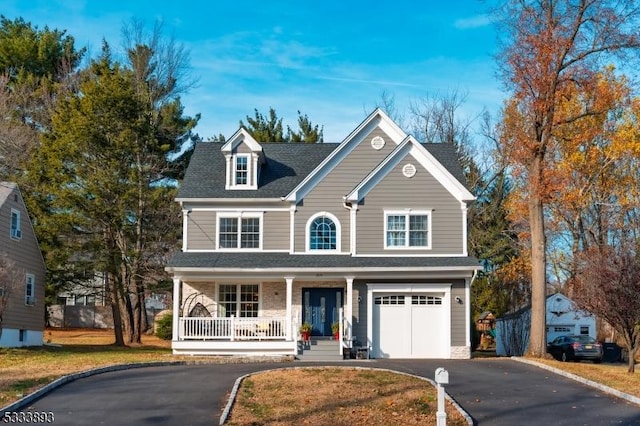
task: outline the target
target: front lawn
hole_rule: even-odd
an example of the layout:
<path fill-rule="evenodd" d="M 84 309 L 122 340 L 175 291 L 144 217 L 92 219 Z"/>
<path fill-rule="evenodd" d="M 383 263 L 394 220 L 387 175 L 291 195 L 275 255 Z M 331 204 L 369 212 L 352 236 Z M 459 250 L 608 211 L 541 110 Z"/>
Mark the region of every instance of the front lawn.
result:
<path fill-rule="evenodd" d="M 608 364 L 610 363 L 595 364 L 589 361 L 575 362 L 562 362 L 552 359 L 531 359 L 537 362 L 574 374 L 581 377 L 604 385 L 628 394 L 640 397 L 640 367 L 636 366 L 636 373 L 628 373 L 628 367 L 627 363 L 620 363 Z"/>
<path fill-rule="evenodd" d="M 143 336 L 143 345 L 135 347 L 113 347 L 113 330 L 46 330 L 45 339 L 54 346 L 49 346 L 26 348 L 0 349 L 0 408 L 15 401 L 62 376 L 99 367 L 120 364 L 178 360 L 171 353 L 168 342 L 158 339 L 154 336 Z"/>

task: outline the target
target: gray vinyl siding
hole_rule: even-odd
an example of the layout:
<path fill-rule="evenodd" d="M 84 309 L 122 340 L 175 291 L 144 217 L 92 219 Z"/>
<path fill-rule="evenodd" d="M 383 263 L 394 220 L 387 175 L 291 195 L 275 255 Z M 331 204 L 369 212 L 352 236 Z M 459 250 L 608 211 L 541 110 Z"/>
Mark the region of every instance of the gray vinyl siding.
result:
<path fill-rule="evenodd" d="M 349 252 L 349 234 L 350 222 L 349 211 L 343 205 L 343 198 L 369 174 L 374 168 L 388 156 L 397 145 L 391 139 L 386 133 L 376 127 L 369 135 L 365 136 L 361 142 L 320 182 L 307 194 L 302 203 L 297 208 L 295 219 L 295 252 L 305 252 L 306 224 L 308 219 L 315 214 L 322 211 L 330 212 L 340 220 L 341 228 L 341 242 L 342 252 Z M 385 141 L 385 146 L 380 150 L 375 150 L 371 145 L 371 139 L 376 136 L 381 136 Z"/>
<path fill-rule="evenodd" d="M 1 249 L 18 269 L 25 271 L 20 276 L 17 286 L 12 292 L 4 315 L 2 327 L 9 328 L 40 331 L 44 330 L 44 289 L 46 272 L 41 252 L 29 219 L 27 211 L 18 191 L 14 190 L 0 208 L 0 235 Z M 20 211 L 20 227 L 22 235 L 20 239 L 11 239 L 10 234 L 11 209 Z M 35 300 L 35 305 L 25 305 L 26 287 L 26 274 L 34 274 L 35 282 L 34 290 Z M 13 197 L 17 194 L 17 202 Z"/>
<path fill-rule="evenodd" d="M 268 211 L 264 213 L 263 220 L 263 250 L 269 250 L 288 251 L 290 248 L 290 211 Z"/>
<path fill-rule="evenodd" d="M 411 156 L 407 155 L 404 159 L 367 194 L 358 209 L 356 222 L 356 253 L 361 254 L 387 254 L 391 255 L 410 254 L 461 254 L 463 247 L 463 216 L 460 203 L 427 171 Z M 385 238 L 384 231 L 384 212 L 391 210 L 403 210 L 408 208 L 418 210 L 432 210 L 431 217 L 431 249 L 422 250 L 418 249 L 403 250 L 399 249 L 384 249 Z M 401 167 L 410 162 L 417 168 L 416 174 L 411 178 L 404 177 Z"/>
<path fill-rule="evenodd" d="M 243 143 L 238 144 L 233 151 L 234 155 L 235 153 L 244 154 L 249 154 L 252 152 L 248 145 L 243 142 Z"/>
<path fill-rule="evenodd" d="M 187 225 L 187 250 L 215 250 L 216 246 L 216 212 L 212 211 L 198 211 L 194 210 L 188 214 Z"/>
<path fill-rule="evenodd" d="M 353 294 L 352 309 L 353 313 L 352 324 L 352 336 L 364 346 L 368 345 L 367 338 L 367 290 L 366 281 L 361 281 L 355 280 L 353 284 Z M 361 302 L 357 301 L 360 296 Z"/>
<path fill-rule="evenodd" d="M 452 282 L 451 293 L 451 346 L 465 346 L 469 343 L 466 340 L 466 305 L 471 302 L 466 299 L 465 288 L 465 284 L 464 280 L 457 280 Z M 456 302 L 456 296 L 463 300 L 461 304 Z"/>
<path fill-rule="evenodd" d="M 196 211 L 189 212 L 188 218 L 187 233 L 188 250 L 216 250 L 216 238 L 217 216 L 215 211 Z M 263 250 L 276 250 L 289 251 L 289 236 L 290 232 L 288 211 L 267 211 L 263 213 Z"/>

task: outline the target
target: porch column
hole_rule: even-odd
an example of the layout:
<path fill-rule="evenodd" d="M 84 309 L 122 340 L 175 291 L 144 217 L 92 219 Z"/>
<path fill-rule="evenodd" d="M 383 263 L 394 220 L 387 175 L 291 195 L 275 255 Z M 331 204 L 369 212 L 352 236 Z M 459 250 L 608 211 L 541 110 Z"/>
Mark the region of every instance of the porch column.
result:
<path fill-rule="evenodd" d="M 181 283 L 181 279 L 173 277 L 173 310 L 172 314 L 173 318 L 172 327 L 172 341 L 178 341 L 179 319 L 180 303 Z"/>
<path fill-rule="evenodd" d="M 349 342 L 351 341 L 353 332 L 352 333 L 353 311 L 353 285 L 354 277 L 346 277 L 346 300 L 345 315 L 347 319 L 348 323 L 348 329 L 345 336 Z"/>
<path fill-rule="evenodd" d="M 286 285 L 286 340 L 288 341 L 292 340 L 292 289 L 293 277 L 285 277 Z"/>

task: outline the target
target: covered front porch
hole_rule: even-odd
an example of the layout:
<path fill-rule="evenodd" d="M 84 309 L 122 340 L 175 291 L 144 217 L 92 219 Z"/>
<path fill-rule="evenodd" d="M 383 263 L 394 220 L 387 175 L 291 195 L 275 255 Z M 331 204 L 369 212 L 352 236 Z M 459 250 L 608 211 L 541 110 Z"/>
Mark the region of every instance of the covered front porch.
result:
<path fill-rule="evenodd" d="M 351 309 L 353 297 L 353 277 L 324 281 L 297 279 L 293 277 L 253 279 L 242 278 L 198 277 L 174 277 L 172 350 L 174 354 L 281 356 L 297 354 L 303 337 L 300 333 L 300 327 L 304 321 L 314 326 L 314 335 L 333 336 L 332 324 L 338 325 L 339 354 L 351 346 Z"/>

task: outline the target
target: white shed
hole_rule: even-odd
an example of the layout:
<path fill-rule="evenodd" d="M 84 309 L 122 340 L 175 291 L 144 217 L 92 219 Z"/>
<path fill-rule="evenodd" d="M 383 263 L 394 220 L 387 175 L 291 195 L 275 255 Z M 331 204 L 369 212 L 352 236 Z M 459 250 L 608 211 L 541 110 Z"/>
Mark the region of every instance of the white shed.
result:
<path fill-rule="evenodd" d="M 586 335 L 596 338 L 596 324 L 595 317 L 591 314 L 578 308 L 574 302 L 563 294 L 557 293 L 546 297 L 546 323 L 547 343 L 559 336 L 567 334 Z M 526 350 L 528 345 L 531 310 L 530 306 L 497 319 L 496 324 L 496 353 L 500 356 L 522 355 Z"/>

